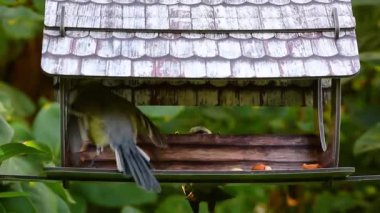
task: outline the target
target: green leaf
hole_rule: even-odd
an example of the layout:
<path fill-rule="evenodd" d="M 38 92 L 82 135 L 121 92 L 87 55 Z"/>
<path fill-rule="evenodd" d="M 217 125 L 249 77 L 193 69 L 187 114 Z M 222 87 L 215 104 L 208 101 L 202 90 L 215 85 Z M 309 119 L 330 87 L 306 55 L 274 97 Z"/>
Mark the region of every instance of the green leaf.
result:
<path fill-rule="evenodd" d="M 46 145 L 39 143 L 35 141 L 30 140 L 28 141 L 24 141 L 23 144 L 29 147 L 31 147 L 41 151 L 45 153 L 50 153 L 50 151 L 49 147 L 46 146 Z"/>
<path fill-rule="evenodd" d="M 232 108 L 220 107 L 201 107 L 203 108 L 198 108 L 204 115 L 212 119 L 219 120 L 224 120 L 234 122 L 232 121 L 236 118 L 229 112 Z"/>
<path fill-rule="evenodd" d="M 352 3 L 354 6 L 369 5 L 380 5 L 380 0 L 353 0 Z"/>
<path fill-rule="evenodd" d="M 64 202 L 64 200 L 48 187 L 43 183 L 35 182 L 28 182 L 30 183 L 26 183 L 22 184 L 23 188 L 24 191 L 29 193 L 30 195 L 30 199 L 37 212 L 42 212 L 57 213 L 70 212 L 69 208 L 67 203 Z"/>
<path fill-rule="evenodd" d="M 14 111 L 14 109 L 12 105 L 12 102 L 11 97 L 10 97 L 8 92 L 3 90 L 0 90 L 0 114 L 4 116 L 9 120 L 9 118 L 11 118 Z"/>
<path fill-rule="evenodd" d="M 360 208 L 361 202 L 352 192 L 342 191 L 332 194 L 332 193 L 328 191 L 321 192 L 323 193 L 317 195 L 316 198 L 315 202 L 313 206 L 313 212 L 351 212 L 353 209 L 354 211 L 359 208 Z"/>
<path fill-rule="evenodd" d="M 154 106 L 139 106 L 138 108 L 145 114 L 150 117 L 163 117 L 166 119 L 170 119 L 174 117 L 181 112 L 184 108 L 183 106 L 158 106 L 160 107 Z"/>
<path fill-rule="evenodd" d="M 30 156 L 16 156 L 4 161 L 3 162 L 0 167 L 0 173 L 4 175 L 34 175 L 38 176 L 43 174 L 43 169 L 41 160 L 37 158 L 34 158 Z"/>
<path fill-rule="evenodd" d="M 12 121 L 10 124 L 14 131 L 14 135 L 12 141 L 14 142 L 18 142 L 30 140 L 33 138 L 29 124 L 24 120 L 19 120 L 15 121 Z"/>
<path fill-rule="evenodd" d="M 32 130 L 35 140 L 45 145 L 50 148 L 51 152 L 53 155 L 54 159 L 59 159 L 60 149 L 60 116 L 59 105 L 56 103 L 52 103 L 44 106 L 39 112 L 36 117 L 32 127 Z"/>
<path fill-rule="evenodd" d="M 170 212 L 183 213 L 187 213 L 192 211 L 190 206 L 187 200 L 182 196 L 177 195 L 175 196 L 171 196 L 167 197 L 163 202 L 162 201 L 155 212 L 156 213 L 165 213 Z"/>
<path fill-rule="evenodd" d="M 217 204 L 216 211 L 219 212 L 239 213 L 242 212 L 261 212 L 259 211 L 255 211 L 256 202 L 258 202 L 255 199 L 249 196 L 244 196 L 240 195 L 238 196 L 237 196 L 232 199 L 227 200 L 222 202 L 218 205 Z"/>
<path fill-rule="evenodd" d="M 44 14 L 45 2 L 45 0 L 32 0 L 33 4 L 33 6 L 40 14 Z"/>
<path fill-rule="evenodd" d="M 32 213 L 36 213 L 38 212 L 32 204 L 31 199 L 30 201 L 29 197 L 13 197 L 15 198 L 10 198 L 5 201 L 7 202 L 2 202 L 2 204 L 5 210 L 6 210 L 5 212 L 23 213 L 24 212 Z"/>
<path fill-rule="evenodd" d="M 73 204 L 75 204 L 76 203 L 72 196 L 71 195 L 68 190 L 66 190 L 60 182 L 48 182 L 44 184 L 51 189 L 50 190 L 54 191 L 53 192 L 59 196 L 65 201 L 68 203 Z"/>
<path fill-rule="evenodd" d="M 14 191 L 10 191 L 8 192 L 0 192 L 0 198 L 6 198 L 21 197 L 29 196 L 29 194 L 24 192 Z"/>
<path fill-rule="evenodd" d="M 0 0 L 0 5 L 13 6 L 18 4 L 18 0 Z"/>
<path fill-rule="evenodd" d="M 9 9 L 0 5 L 0 69 L 3 73 L 6 69 L 6 65 L 11 61 L 14 60 L 23 50 L 22 51 L 23 43 L 21 42 L 17 42 L 13 40 L 11 40 L 7 34 L 6 36 L 5 30 L 2 25 L 1 18 L 1 14 L 3 14 L 5 10 Z"/>
<path fill-rule="evenodd" d="M 69 203 L 70 211 L 73 213 L 86 213 L 87 211 L 87 205 L 86 201 L 82 196 L 77 193 L 71 193 L 75 201 L 75 203 Z"/>
<path fill-rule="evenodd" d="M 380 149 L 380 123 L 378 123 L 373 127 L 371 128 L 366 132 L 355 142 L 354 149 L 354 154 L 357 155 L 372 151 L 374 151 Z"/>
<path fill-rule="evenodd" d="M 1 114 L 0 117 L 0 145 L 9 143 L 12 139 L 14 134 L 14 130 L 13 129 L 4 118 Z M 1 156 L 1 152 L 0 154 Z M 1 160 L 0 162 L 1 164 Z"/>
<path fill-rule="evenodd" d="M 6 213 L 6 209 L 5 208 L 0 201 L 0 213 Z"/>
<path fill-rule="evenodd" d="M 7 41 L 7 37 L 5 36 L 1 25 L 0 26 L 0 69 L 5 65 L 8 60 L 8 54 L 9 50 L 8 49 L 10 45 Z M 0 12 L 1 14 L 1 9 Z"/>
<path fill-rule="evenodd" d="M 109 207 L 121 207 L 127 205 L 139 205 L 151 203 L 155 202 L 157 198 L 157 194 L 150 192 L 145 191 L 134 184 L 136 183 L 86 183 L 72 183 L 71 189 L 75 192 L 82 195 L 86 200 L 92 203 L 100 206 Z"/>
<path fill-rule="evenodd" d="M 327 212 L 332 212 L 333 208 L 334 202 L 331 202 L 334 200 L 334 196 L 329 192 L 325 191 L 317 196 L 317 198 L 313 206 L 313 211 L 314 213 Z"/>
<path fill-rule="evenodd" d="M 23 93 L 19 90 L 6 84 L 2 82 L 0 82 L 0 101 L 4 100 L 8 100 L 6 105 L 6 109 L 10 112 L 7 113 L 13 113 L 10 115 L 13 115 L 19 117 L 25 117 L 30 116 L 35 112 L 36 108 L 33 102 Z M 9 107 L 11 110 L 13 111 L 9 111 Z"/>
<path fill-rule="evenodd" d="M 136 208 L 130 206 L 126 206 L 122 208 L 121 213 L 142 213 L 142 211 Z"/>
<path fill-rule="evenodd" d="M 356 208 L 354 207 L 359 207 L 359 205 L 360 201 L 356 200 L 358 199 L 350 193 L 344 191 L 340 191 L 335 197 L 334 202 L 333 201 L 335 210 L 338 210 L 342 212 L 351 212 L 349 211 Z"/>
<path fill-rule="evenodd" d="M 367 212 L 372 213 L 377 213 L 379 211 L 380 207 L 380 198 L 375 199 L 374 201 L 370 202 L 369 207 Z"/>
<path fill-rule="evenodd" d="M 31 9 L 23 6 L 18 6 L 20 7 L 7 8 L 1 16 L 2 23 L 1 23 L 3 27 L 5 32 L 10 38 L 17 39 L 29 39 L 34 37 L 42 28 L 43 16 L 35 12 Z"/>
<path fill-rule="evenodd" d="M 45 155 L 46 153 L 32 147 L 30 147 L 20 143 L 9 143 L 0 146 L 0 164 L 4 161 L 10 158 L 18 155 L 33 154 L 41 155 Z"/>
<path fill-rule="evenodd" d="M 254 199 L 255 201 L 264 203 L 268 202 L 266 195 L 268 193 L 266 193 L 270 187 L 270 186 L 261 185 L 257 185 L 237 184 L 227 184 L 220 187 L 222 188 L 222 189 L 230 194 L 235 196 L 240 195 L 248 196 Z"/>
<path fill-rule="evenodd" d="M 361 54 L 360 52 L 360 57 L 361 61 L 363 61 L 371 64 L 378 65 L 380 64 L 380 52 L 362 52 Z"/>

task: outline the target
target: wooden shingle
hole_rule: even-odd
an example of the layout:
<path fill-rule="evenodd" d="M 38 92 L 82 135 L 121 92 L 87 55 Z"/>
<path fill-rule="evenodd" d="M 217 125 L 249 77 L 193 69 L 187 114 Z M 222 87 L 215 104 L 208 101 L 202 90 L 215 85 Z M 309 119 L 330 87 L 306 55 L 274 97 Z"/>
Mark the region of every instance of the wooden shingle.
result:
<path fill-rule="evenodd" d="M 52 75 L 168 78 L 282 78 L 350 76 L 356 74 L 360 67 L 355 31 L 355 20 L 353 16 L 350 0 L 197 0 L 123 0 L 68 0 L 64 1 L 47 0 L 46 4 L 42 67 L 45 72 Z M 336 7 L 339 25 L 335 26 L 333 11 Z M 63 38 L 59 31 L 60 27 L 66 28 Z M 335 35 L 336 26 L 340 30 L 339 35 Z M 61 7 L 65 7 L 64 14 L 61 14 Z"/>

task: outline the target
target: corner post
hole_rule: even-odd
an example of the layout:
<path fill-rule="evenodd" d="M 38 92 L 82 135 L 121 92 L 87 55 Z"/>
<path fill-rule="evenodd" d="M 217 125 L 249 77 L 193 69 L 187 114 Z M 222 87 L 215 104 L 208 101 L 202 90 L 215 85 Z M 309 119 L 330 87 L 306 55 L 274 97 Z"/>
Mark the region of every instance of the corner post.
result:
<path fill-rule="evenodd" d="M 314 98 L 313 99 L 314 119 L 314 125 L 316 134 L 319 134 L 321 148 L 324 153 L 327 149 L 324 126 L 323 113 L 324 112 L 323 107 L 323 96 L 322 83 L 322 79 L 318 79 L 315 81 L 313 93 Z"/>
<path fill-rule="evenodd" d="M 67 109 L 68 111 L 67 100 L 68 96 L 67 95 L 67 79 L 61 77 L 60 76 L 58 80 L 59 82 L 59 94 L 60 114 L 60 127 L 61 135 L 60 133 L 61 147 L 61 167 L 65 167 L 68 166 L 67 151 L 66 143 L 67 141 Z M 67 180 L 63 180 L 63 184 L 64 188 L 68 188 L 69 187 L 69 183 Z"/>
<path fill-rule="evenodd" d="M 331 163 L 333 167 L 338 167 L 339 162 L 340 140 L 341 115 L 341 86 L 340 79 L 332 79 L 331 104 L 331 116 L 332 122 L 330 126 L 330 137 L 329 139 L 332 143 L 331 149 L 332 161 Z"/>

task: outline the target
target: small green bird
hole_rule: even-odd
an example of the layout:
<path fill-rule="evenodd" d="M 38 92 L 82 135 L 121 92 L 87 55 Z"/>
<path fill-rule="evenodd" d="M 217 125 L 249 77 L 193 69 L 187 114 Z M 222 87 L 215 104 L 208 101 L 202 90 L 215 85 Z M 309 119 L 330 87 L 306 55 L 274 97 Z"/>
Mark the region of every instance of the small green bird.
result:
<path fill-rule="evenodd" d="M 211 183 L 188 183 L 183 185 L 182 184 L 182 189 L 192 209 L 193 213 L 199 213 L 199 207 L 201 202 L 207 202 L 208 208 L 208 212 L 210 213 L 214 213 L 215 211 L 216 204 L 218 201 L 222 201 L 227 200 L 233 198 L 233 196 L 222 189 L 221 184 Z"/>
<path fill-rule="evenodd" d="M 105 146 L 110 145 L 111 149 L 115 152 L 115 156 L 118 170 L 122 172 L 126 175 L 131 175 L 139 186 L 149 191 L 161 192 L 161 188 L 159 183 L 151 172 L 150 159 L 146 153 L 136 145 L 138 135 L 149 141 L 159 147 L 167 147 L 166 143 L 156 126 L 134 105 L 128 101 L 111 92 L 111 90 L 103 85 L 91 82 L 80 84 L 77 89 L 72 92 L 70 99 L 73 100 L 70 111 L 74 115 L 80 117 L 82 138 L 88 138 L 97 146 L 97 154 L 100 154 Z"/>
<path fill-rule="evenodd" d="M 217 183 L 187 183 L 182 185 L 182 190 L 188 201 L 193 212 L 194 213 L 199 213 L 200 202 L 207 202 L 208 208 L 209 213 L 215 213 L 216 202 L 225 200 L 233 198 L 233 196 L 222 189 L 221 184 Z M 190 134 L 213 134 L 210 130 L 205 127 L 201 126 L 194 126 L 189 131 Z"/>

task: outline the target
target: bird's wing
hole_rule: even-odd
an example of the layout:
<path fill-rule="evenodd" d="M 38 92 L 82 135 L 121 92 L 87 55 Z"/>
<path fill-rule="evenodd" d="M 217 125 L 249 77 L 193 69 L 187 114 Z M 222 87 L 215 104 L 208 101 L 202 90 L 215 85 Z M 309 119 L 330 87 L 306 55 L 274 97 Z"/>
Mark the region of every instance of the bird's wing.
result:
<path fill-rule="evenodd" d="M 139 135 L 143 137 L 145 139 L 147 139 L 155 145 L 159 147 L 167 147 L 167 143 L 165 139 L 158 128 L 150 119 L 139 110 L 136 107 L 137 112 L 136 113 L 138 116 L 137 120 L 140 125 L 137 126 L 141 127 L 139 129 Z M 145 129 L 140 129 L 143 128 Z"/>

